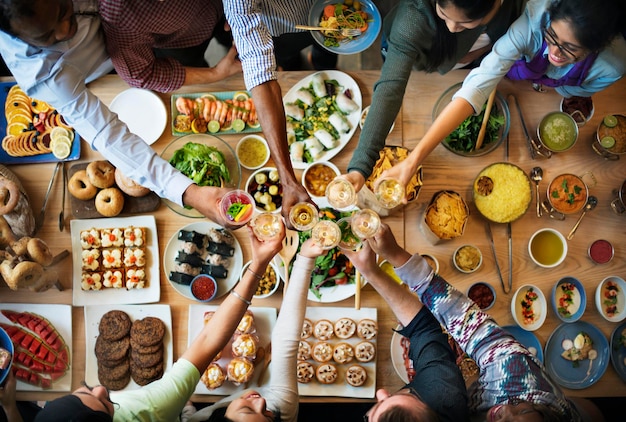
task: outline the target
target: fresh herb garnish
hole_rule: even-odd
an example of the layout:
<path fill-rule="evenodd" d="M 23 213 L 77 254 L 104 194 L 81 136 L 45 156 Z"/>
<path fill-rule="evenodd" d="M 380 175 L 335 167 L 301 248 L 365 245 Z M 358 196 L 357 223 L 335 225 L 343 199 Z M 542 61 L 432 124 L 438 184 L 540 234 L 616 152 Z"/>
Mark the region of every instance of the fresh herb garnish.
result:
<path fill-rule="evenodd" d="M 450 148 L 456 151 L 465 152 L 470 152 L 474 150 L 477 138 L 481 128 L 485 110 L 485 105 L 478 116 L 473 115 L 467 118 L 461 125 L 445 138 L 445 141 Z M 497 141 L 499 134 L 499 130 L 505 122 L 504 116 L 499 114 L 494 106 L 489 118 L 486 132 L 481 149 L 493 142 Z"/>

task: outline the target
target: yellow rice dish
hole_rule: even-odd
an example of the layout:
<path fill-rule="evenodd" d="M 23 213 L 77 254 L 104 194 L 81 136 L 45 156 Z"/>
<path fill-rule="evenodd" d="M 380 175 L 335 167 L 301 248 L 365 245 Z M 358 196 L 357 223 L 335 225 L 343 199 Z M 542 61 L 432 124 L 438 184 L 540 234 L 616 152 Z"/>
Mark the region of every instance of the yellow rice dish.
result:
<path fill-rule="evenodd" d="M 492 221 L 502 223 L 514 221 L 525 213 L 531 201 L 531 186 L 527 175 L 517 166 L 506 163 L 495 163 L 482 170 L 475 179 L 473 187 L 473 194 L 476 207 L 483 216 Z"/>

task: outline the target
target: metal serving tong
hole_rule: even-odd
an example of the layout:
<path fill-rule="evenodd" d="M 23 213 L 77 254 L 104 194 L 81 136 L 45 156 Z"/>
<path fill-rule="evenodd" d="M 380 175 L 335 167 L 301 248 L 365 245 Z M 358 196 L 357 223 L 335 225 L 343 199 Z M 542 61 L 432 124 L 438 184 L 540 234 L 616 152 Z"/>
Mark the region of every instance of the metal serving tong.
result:
<path fill-rule="evenodd" d="M 508 98 L 512 98 L 517 108 L 521 124 L 528 146 L 531 158 L 534 160 L 538 154 L 546 158 L 551 158 L 552 152 L 536 141 L 531 137 L 525 122 L 521 108 L 517 99 L 513 94 L 509 94 Z"/>
<path fill-rule="evenodd" d="M 500 280 L 503 290 L 505 294 L 510 292 L 512 287 L 512 279 L 513 278 L 509 277 L 509 283 L 508 288 L 505 284 L 500 267 L 498 261 L 493 237 L 489 221 L 486 221 L 485 224 L 486 231 L 494 259 L 495 264 L 498 276 Z M 509 247 L 509 251 L 511 250 Z"/>
<path fill-rule="evenodd" d="M 35 231 L 39 231 L 42 226 L 44 221 L 47 203 L 53 186 L 54 185 L 54 181 L 59 170 L 62 167 L 63 163 L 62 161 L 58 161 L 56 165 L 49 183 L 45 197 L 43 203 L 42 208 L 39 214 L 36 219 L 35 224 Z"/>

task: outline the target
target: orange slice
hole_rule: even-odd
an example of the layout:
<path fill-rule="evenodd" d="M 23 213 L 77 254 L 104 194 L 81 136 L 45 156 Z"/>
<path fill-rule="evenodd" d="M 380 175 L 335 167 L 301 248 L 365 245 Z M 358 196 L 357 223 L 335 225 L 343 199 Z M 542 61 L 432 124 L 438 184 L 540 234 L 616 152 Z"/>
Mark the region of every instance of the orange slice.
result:
<path fill-rule="evenodd" d="M 23 132 L 28 131 L 28 125 L 25 124 L 20 122 L 15 122 L 8 125 L 7 126 L 7 134 L 15 136 L 20 136 Z"/>

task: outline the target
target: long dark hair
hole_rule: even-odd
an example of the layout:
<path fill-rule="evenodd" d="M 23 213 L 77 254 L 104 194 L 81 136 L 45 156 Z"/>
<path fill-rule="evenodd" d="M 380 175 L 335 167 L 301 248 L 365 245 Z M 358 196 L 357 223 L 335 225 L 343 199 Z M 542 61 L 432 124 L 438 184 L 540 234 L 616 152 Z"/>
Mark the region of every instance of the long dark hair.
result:
<path fill-rule="evenodd" d="M 457 47 L 455 35 L 449 31 L 444 21 L 436 15 L 436 4 L 443 8 L 452 5 L 462 11 L 468 19 L 475 20 L 483 18 L 493 9 L 495 2 L 500 0 L 432 0 L 430 4 L 436 24 L 436 30 L 426 71 L 433 72 L 447 59 L 454 57 Z"/>
<path fill-rule="evenodd" d="M 594 51 L 599 51 L 608 46 L 623 28 L 626 11 L 623 0 L 554 0 L 547 9 L 551 21 L 563 20 L 570 23 L 574 35 L 584 48 Z"/>
<path fill-rule="evenodd" d="M 207 422 L 233 422 L 233 421 L 225 416 L 225 414 L 227 410 L 227 406 L 226 406 L 219 408 L 215 409 L 211 415 L 207 420 Z M 274 421 L 276 422 L 280 422 L 281 419 L 280 412 L 276 412 L 274 417 Z"/>
<path fill-rule="evenodd" d="M 16 18 L 26 17 L 35 15 L 35 2 L 30 0 L 0 0 L 0 30 L 7 33 L 14 34 L 11 28 L 11 21 Z"/>

